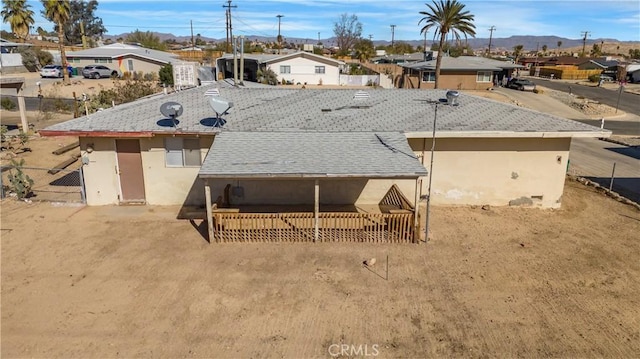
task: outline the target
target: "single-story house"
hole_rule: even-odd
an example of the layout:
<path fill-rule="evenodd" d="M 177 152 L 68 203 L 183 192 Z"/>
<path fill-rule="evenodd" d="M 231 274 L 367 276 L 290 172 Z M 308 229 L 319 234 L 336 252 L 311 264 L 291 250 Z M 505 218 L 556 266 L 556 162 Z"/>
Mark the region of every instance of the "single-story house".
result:
<path fill-rule="evenodd" d="M 628 77 L 629 82 L 636 83 L 640 83 L 640 63 L 634 63 L 636 64 L 631 64 L 627 65 L 626 69 L 627 73 L 627 79 Z"/>
<path fill-rule="evenodd" d="M 461 90 L 483 90 L 493 86 L 494 81 L 501 81 L 503 77 L 512 77 L 515 70 L 523 68 L 523 66 L 509 62 L 490 59 L 482 57 L 472 56 L 451 57 L 445 56 L 442 59 L 440 78 L 440 84 L 441 88 L 445 88 Z M 436 58 L 426 61 L 399 65 L 403 67 L 403 82 L 402 87 L 407 88 L 433 89 L 435 85 L 435 78 Z"/>
<path fill-rule="evenodd" d="M 244 75 L 237 75 L 239 80 L 242 77 L 245 81 L 258 82 L 258 70 L 263 70 L 270 69 L 277 75 L 277 79 L 279 83 L 283 81 L 304 84 L 304 83 L 316 85 L 320 84 L 329 85 L 339 85 L 341 68 L 345 63 L 328 57 L 317 55 L 302 51 L 278 55 L 268 54 L 240 54 L 236 55 L 236 60 L 238 64 L 238 72 L 240 72 L 241 60 L 244 64 Z M 218 79 L 230 78 L 234 78 L 234 58 L 232 54 L 226 54 L 216 60 L 216 66 L 218 74 Z"/>
<path fill-rule="evenodd" d="M 68 63 L 74 67 L 83 67 L 93 64 L 101 64 L 114 70 L 118 70 L 122 73 L 127 72 L 157 73 L 164 65 L 181 61 L 176 54 L 157 50 L 149 49 L 134 45 L 119 43 L 114 43 L 109 45 L 84 50 L 69 52 L 66 54 Z"/>
<path fill-rule="evenodd" d="M 595 59 L 591 59 L 577 66 L 579 70 L 602 70 L 602 74 L 610 76 L 616 81 L 617 77 L 619 62 L 615 60 Z"/>
<path fill-rule="evenodd" d="M 424 61 L 428 61 L 435 58 L 437 55 L 437 51 L 427 51 L 425 52 L 418 52 L 407 54 L 393 54 L 378 56 L 371 58 L 369 62 L 376 64 L 391 64 L 414 63 Z"/>
<path fill-rule="evenodd" d="M 448 103 L 442 90 L 421 91 L 400 89 L 359 91 L 343 89 L 246 88 L 203 86 L 168 95 L 150 97 L 48 127 L 39 132 L 44 136 L 79 136 L 87 205 L 100 205 L 136 203 L 206 207 L 210 233 L 255 236 L 255 228 L 267 229 L 273 235 L 284 226 L 289 230 L 304 228 L 314 238 L 326 238 L 329 222 L 332 228 L 370 230 L 383 228 L 384 236 L 390 235 L 389 223 L 401 223 L 403 238 L 418 234 L 418 209 L 429 190 L 428 174 L 432 145 L 435 141 L 430 203 L 444 205 L 527 205 L 549 208 L 560 208 L 572 137 L 609 137 L 610 131 L 507 104 L 463 94 Z M 160 113 L 161 105 L 182 114 L 172 119 Z M 348 228 L 339 219 L 350 218 Z"/>

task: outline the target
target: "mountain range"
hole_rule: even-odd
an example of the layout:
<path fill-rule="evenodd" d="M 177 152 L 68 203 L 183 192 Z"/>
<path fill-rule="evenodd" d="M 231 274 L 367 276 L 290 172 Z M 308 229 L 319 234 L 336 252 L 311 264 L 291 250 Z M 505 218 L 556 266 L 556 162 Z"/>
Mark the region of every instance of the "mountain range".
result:
<path fill-rule="evenodd" d="M 491 43 L 492 49 L 499 49 L 512 50 L 515 45 L 523 45 L 525 51 L 531 51 L 542 48 L 545 45 L 551 50 L 557 49 L 558 41 L 562 42 L 561 48 L 566 48 L 584 45 L 582 39 L 571 39 L 555 36 L 542 36 L 519 35 L 503 38 L 492 38 Z M 170 33 L 151 32 L 162 41 L 173 39 L 178 42 L 190 42 L 191 36 L 176 36 Z M 596 43 L 602 43 L 606 44 L 617 43 L 640 44 L 639 42 L 627 41 L 619 41 L 615 39 L 607 38 L 598 38 L 594 39 L 587 39 L 586 43 L 589 47 Z M 467 41 L 470 46 L 475 49 L 486 48 L 489 43 L 489 38 L 469 38 Z M 317 39 L 307 38 L 292 38 L 284 37 L 284 41 L 296 44 L 302 44 L 306 43 L 313 44 L 317 43 Z M 254 35 L 244 36 L 250 40 L 254 40 L 264 42 L 275 42 L 277 37 L 269 37 Z M 395 41 L 407 43 L 415 47 L 424 44 L 424 40 L 399 40 Z M 128 32 L 116 35 L 104 35 L 104 39 L 110 39 L 115 40 L 119 38 L 126 38 Z M 319 40 L 326 45 L 336 44 L 336 38 L 332 37 Z M 373 39 L 374 46 L 385 45 L 390 45 L 391 41 Z M 204 37 L 200 37 L 203 41 L 224 42 L 225 38 L 220 39 Z M 428 47 L 433 43 L 432 39 L 427 39 Z"/>

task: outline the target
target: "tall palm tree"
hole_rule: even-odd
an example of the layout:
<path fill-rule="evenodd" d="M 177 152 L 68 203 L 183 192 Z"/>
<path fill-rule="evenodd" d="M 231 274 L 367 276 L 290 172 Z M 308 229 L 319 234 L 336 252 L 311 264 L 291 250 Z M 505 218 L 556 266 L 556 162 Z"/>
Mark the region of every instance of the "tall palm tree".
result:
<path fill-rule="evenodd" d="M 68 71 L 66 70 L 67 62 L 64 45 L 64 26 L 70 17 L 70 0 L 41 0 L 44 8 L 43 14 L 48 20 L 53 22 L 56 24 L 56 28 L 58 35 L 58 41 L 61 58 L 61 63 L 63 67 L 63 82 L 66 84 L 70 84 Z"/>
<path fill-rule="evenodd" d="M 419 21 L 418 26 L 424 22 L 424 26 L 421 30 L 421 34 L 426 33 L 431 27 L 435 28 L 434 39 L 439 35 L 440 37 L 437 56 L 435 74 L 435 89 L 439 88 L 439 84 L 440 72 L 444 46 L 447 34 L 451 33 L 456 40 L 460 41 L 460 33 L 462 33 L 466 39 L 468 35 L 475 37 L 475 25 L 473 24 L 474 16 L 464 9 L 465 5 L 455 0 L 432 0 L 434 5 L 426 4 L 429 9 L 428 11 L 420 11 L 420 14 L 425 16 Z"/>
<path fill-rule="evenodd" d="M 35 22 L 33 17 L 34 13 L 30 8 L 30 4 L 26 4 L 26 0 L 2 0 L 3 6 L 3 10 L 0 12 L 3 18 L 3 22 L 9 23 L 11 30 L 17 38 L 19 42 L 24 42 L 28 37 L 30 28 Z"/>

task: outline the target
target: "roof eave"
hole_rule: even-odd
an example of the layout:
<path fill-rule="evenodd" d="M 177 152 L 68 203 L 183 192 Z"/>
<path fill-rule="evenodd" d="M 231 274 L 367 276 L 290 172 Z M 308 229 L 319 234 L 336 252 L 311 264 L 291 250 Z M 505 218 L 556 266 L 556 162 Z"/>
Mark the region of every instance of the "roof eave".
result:
<path fill-rule="evenodd" d="M 601 131 L 525 131 L 521 132 L 507 131 L 446 131 L 436 132 L 436 138 L 521 138 L 567 138 L 571 137 L 590 138 L 609 138 L 613 132 L 606 130 Z M 433 137 L 432 131 L 417 131 L 413 132 L 405 132 L 406 138 L 429 138 Z"/>
<path fill-rule="evenodd" d="M 356 174 L 304 173 L 273 173 L 251 174 L 238 174 L 204 173 L 199 173 L 199 178 L 210 179 L 227 179 L 231 178 L 236 179 L 272 179 L 276 178 L 299 179 L 319 179 L 342 178 L 365 178 L 388 179 L 415 179 L 427 175 L 426 171 L 422 172 L 391 174 Z"/>

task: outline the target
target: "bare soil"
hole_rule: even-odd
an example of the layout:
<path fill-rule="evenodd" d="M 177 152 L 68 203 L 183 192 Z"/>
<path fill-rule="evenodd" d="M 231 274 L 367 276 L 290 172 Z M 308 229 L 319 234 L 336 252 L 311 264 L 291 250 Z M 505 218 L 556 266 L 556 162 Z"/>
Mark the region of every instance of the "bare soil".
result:
<path fill-rule="evenodd" d="M 180 207 L 122 206 L 82 207 L 20 202 L 10 198 L 1 201 L 1 357 L 93 358 L 142 357 L 331 357 L 342 343 L 382 357 L 639 357 L 640 349 L 640 212 L 573 181 L 567 181 L 561 210 L 515 208 L 433 207 L 433 240 L 421 245 L 344 244 L 208 244 L 204 238 L 205 224 L 176 219 Z M 30 163 L 37 163 L 69 139 L 34 139 Z M 377 258 L 374 267 L 363 267 L 363 260 Z"/>

